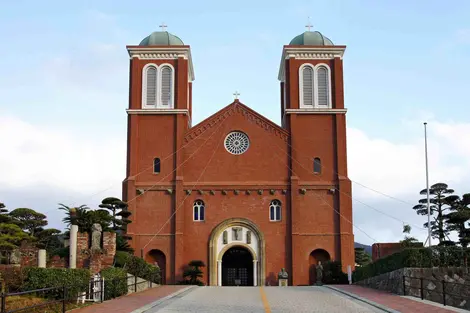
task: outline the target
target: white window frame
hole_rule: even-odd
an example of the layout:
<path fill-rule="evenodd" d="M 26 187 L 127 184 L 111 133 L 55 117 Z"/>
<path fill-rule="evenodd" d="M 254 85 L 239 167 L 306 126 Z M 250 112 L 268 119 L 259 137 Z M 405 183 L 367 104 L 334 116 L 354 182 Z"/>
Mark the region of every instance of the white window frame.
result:
<path fill-rule="evenodd" d="M 282 203 L 281 201 L 277 199 L 273 199 L 270 203 L 269 208 L 269 220 L 272 222 L 278 222 L 282 220 Z M 277 216 L 276 209 L 274 206 L 274 213 L 273 215 L 274 219 L 271 218 L 271 208 L 273 204 L 274 200 L 275 201 L 279 202 L 280 209 L 279 212 L 279 216 Z"/>
<path fill-rule="evenodd" d="M 158 82 L 157 86 L 158 86 L 157 90 L 158 94 L 157 108 L 166 109 L 173 109 L 174 107 L 174 96 L 175 88 L 174 90 L 175 80 L 175 70 L 173 66 L 168 63 L 164 63 L 159 65 L 158 74 Z M 162 77 L 162 69 L 165 67 L 169 67 L 171 70 L 171 84 L 170 105 L 168 106 L 164 106 L 161 102 L 161 96 L 162 82 L 163 84 Z"/>
<path fill-rule="evenodd" d="M 175 70 L 173 66 L 169 63 L 165 63 L 158 65 L 154 63 L 148 63 L 143 67 L 142 74 L 142 94 L 141 105 L 142 109 L 174 109 L 175 79 Z M 147 91 L 147 77 L 146 72 L 149 67 L 155 67 L 157 71 L 157 76 L 156 99 L 156 105 L 147 105 L 146 101 Z M 166 106 L 162 105 L 161 100 L 162 78 L 162 68 L 166 66 L 170 67 L 171 71 L 171 90 L 170 105 Z"/>
<path fill-rule="evenodd" d="M 328 64 L 324 63 L 320 63 L 316 65 L 309 63 L 305 63 L 300 66 L 299 71 L 299 108 L 304 109 L 332 108 L 332 90 L 331 86 L 332 86 L 331 80 L 332 78 L 331 73 L 331 69 Z M 304 105 L 303 100 L 303 70 L 305 67 L 309 67 L 313 69 L 314 98 L 313 107 Z M 326 107 L 318 105 L 318 67 L 324 67 L 327 69 L 328 81 L 328 103 Z"/>
<path fill-rule="evenodd" d="M 193 209 L 192 211 L 193 221 L 198 222 L 203 222 L 205 219 L 206 214 L 205 209 L 206 206 L 204 201 L 200 199 L 198 199 L 193 202 Z M 201 211 L 201 207 L 203 208 L 204 212 L 204 219 L 201 219 L 201 214 L 200 216 Z M 195 210 L 197 210 L 198 214 L 198 219 L 195 219 Z M 198 205 L 196 207 L 196 203 L 200 201 L 201 203 L 202 201 L 202 206 Z"/>
<path fill-rule="evenodd" d="M 142 109 L 147 109 L 152 108 L 150 109 L 156 108 L 156 106 L 158 102 L 158 95 L 159 75 L 159 69 L 157 64 L 152 63 L 148 63 L 143 67 L 142 74 L 142 100 L 141 105 Z M 157 76 L 156 98 L 156 104 L 154 105 L 147 105 L 147 69 L 150 67 L 155 67 Z"/>
<path fill-rule="evenodd" d="M 316 77 L 315 66 L 311 64 L 307 63 L 304 64 L 303 63 L 299 69 L 299 95 L 300 105 L 299 107 L 303 109 L 311 109 L 315 107 L 316 101 L 316 91 L 315 87 L 316 81 Z M 303 69 L 307 67 L 309 67 L 312 69 L 313 73 L 313 79 L 312 77 L 313 83 L 314 92 L 313 101 L 313 107 L 306 105 L 304 105 L 303 78 Z"/>
<path fill-rule="evenodd" d="M 328 64 L 322 63 L 320 63 L 315 66 L 314 76 L 315 74 L 315 100 L 314 107 L 319 108 L 325 108 L 325 106 L 319 106 L 318 95 L 318 70 L 321 66 L 322 67 L 326 68 L 327 72 L 328 79 L 327 83 L 328 91 L 328 102 L 326 108 L 332 108 L 331 86 L 331 70 Z"/>

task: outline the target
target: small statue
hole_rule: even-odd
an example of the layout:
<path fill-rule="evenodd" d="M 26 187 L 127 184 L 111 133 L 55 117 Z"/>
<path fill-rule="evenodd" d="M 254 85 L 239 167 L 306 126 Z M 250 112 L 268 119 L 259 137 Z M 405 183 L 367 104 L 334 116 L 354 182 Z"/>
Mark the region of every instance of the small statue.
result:
<path fill-rule="evenodd" d="M 100 224 L 96 223 L 92 225 L 91 244 L 91 250 L 95 251 L 97 250 L 101 250 L 101 238 L 102 228 Z"/>
<path fill-rule="evenodd" d="M 241 239 L 242 228 L 240 227 L 234 227 L 233 229 L 232 227 L 233 235 L 233 240 L 237 240 L 235 241 L 241 240 Z"/>
<path fill-rule="evenodd" d="M 282 268 L 280 272 L 278 274 L 278 279 L 286 279 L 288 278 L 288 274 L 285 270 L 285 268 Z"/>
<path fill-rule="evenodd" d="M 223 244 L 227 244 L 228 241 L 227 236 L 227 231 L 224 231 L 223 234 Z"/>
<path fill-rule="evenodd" d="M 316 267 L 316 284 L 318 285 L 322 285 L 323 269 L 323 265 L 322 267 L 321 261 L 318 261 L 318 265 Z"/>
<path fill-rule="evenodd" d="M 246 238 L 247 244 L 251 244 L 251 231 L 247 231 L 246 236 Z"/>

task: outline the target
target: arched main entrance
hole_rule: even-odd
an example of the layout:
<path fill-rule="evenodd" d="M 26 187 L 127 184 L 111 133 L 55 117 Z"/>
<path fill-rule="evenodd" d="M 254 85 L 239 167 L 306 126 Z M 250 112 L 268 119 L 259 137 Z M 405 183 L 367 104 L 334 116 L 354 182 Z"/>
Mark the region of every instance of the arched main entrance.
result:
<path fill-rule="evenodd" d="M 209 240 L 209 265 L 208 269 L 210 286 L 236 285 L 234 279 L 230 280 L 228 277 L 236 276 L 241 277 L 245 276 L 245 271 L 249 277 L 243 285 L 259 286 L 265 284 L 265 264 L 266 260 L 265 253 L 265 242 L 264 235 L 252 221 L 244 218 L 230 218 L 217 225 L 212 231 Z M 239 268 L 248 268 L 246 270 Z M 239 262 L 235 262 L 238 258 Z M 251 261 L 250 265 L 247 264 Z"/>
<path fill-rule="evenodd" d="M 253 286 L 254 279 L 253 276 L 253 257 L 250 251 L 243 247 L 239 246 L 235 246 L 227 250 L 224 254 L 222 258 L 222 286 Z"/>
<path fill-rule="evenodd" d="M 309 256 L 309 279 L 310 285 L 312 285 L 316 283 L 316 265 L 317 267 L 319 261 L 323 264 L 328 261 L 330 260 L 330 256 L 328 252 L 325 250 L 321 249 L 317 249 L 313 251 L 312 251 Z"/>

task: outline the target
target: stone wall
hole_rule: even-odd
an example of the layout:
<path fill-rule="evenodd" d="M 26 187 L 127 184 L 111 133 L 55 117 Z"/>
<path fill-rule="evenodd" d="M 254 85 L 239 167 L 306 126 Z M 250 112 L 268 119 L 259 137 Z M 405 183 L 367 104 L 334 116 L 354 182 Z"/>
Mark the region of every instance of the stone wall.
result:
<path fill-rule="evenodd" d="M 410 296 L 421 297 L 421 278 L 423 278 L 423 293 L 424 299 L 436 302 L 443 303 L 443 284 L 446 295 L 446 305 L 470 310 L 470 278 L 469 269 L 463 268 L 404 268 L 360 281 L 354 284 L 403 295 L 404 294 Z M 403 291 L 405 285 L 405 294 Z"/>

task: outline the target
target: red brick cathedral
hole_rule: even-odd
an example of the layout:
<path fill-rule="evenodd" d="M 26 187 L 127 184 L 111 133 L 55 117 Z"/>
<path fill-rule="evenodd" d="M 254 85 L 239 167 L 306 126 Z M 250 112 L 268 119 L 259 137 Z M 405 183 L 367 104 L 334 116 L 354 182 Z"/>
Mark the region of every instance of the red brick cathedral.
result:
<path fill-rule="evenodd" d="M 279 73 L 282 126 L 277 125 L 238 100 L 237 93 L 234 101 L 200 123 L 193 125 L 192 85 L 195 78 L 190 46 L 173 34 L 163 31 L 151 33 L 136 46 L 126 46 L 130 57 L 130 93 L 128 115 L 127 172 L 123 187 L 123 199 L 129 202 L 132 222 L 127 228 L 135 254 L 162 267 L 164 283 L 175 283 L 182 280 L 184 267 L 192 260 L 202 260 L 205 264 L 203 282 L 212 286 L 241 285 L 256 286 L 277 284 L 277 275 L 282 267 L 289 273 L 289 285 L 306 285 L 315 283 L 315 267 L 319 261 L 340 260 L 346 273 L 348 264 L 354 268 L 354 247 L 352 225 L 351 183 L 347 176 L 346 127 L 343 87 L 343 55 L 346 47 L 337 45 L 317 31 L 307 31 L 297 36 L 283 47 Z"/>

